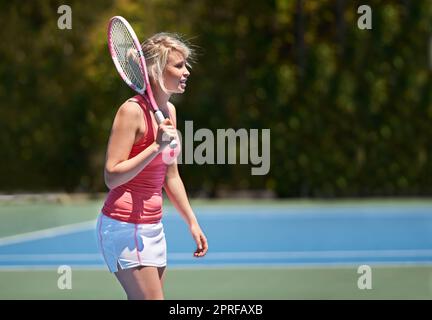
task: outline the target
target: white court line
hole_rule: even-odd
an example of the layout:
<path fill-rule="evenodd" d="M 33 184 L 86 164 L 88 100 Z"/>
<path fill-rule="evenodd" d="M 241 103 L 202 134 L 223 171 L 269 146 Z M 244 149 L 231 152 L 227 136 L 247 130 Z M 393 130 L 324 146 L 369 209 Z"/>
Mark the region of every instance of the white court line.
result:
<path fill-rule="evenodd" d="M 348 267 L 346 268 L 358 267 L 359 262 L 282 262 L 280 263 L 250 263 L 246 264 L 226 263 L 220 265 L 216 264 L 199 264 L 183 263 L 175 265 L 168 264 L 168 268 L 171 270 L 186 270 L 195 269 L 199 270 L 206 269 L 212 270 L 231 269 L 242 269 L 263 268 L 267 269 L 271 268 L 284 269 L 299 269 L 320 267 L 331 268 L 335 268 Z M 360 263 L 368 265 L 374 268 L 387 267 L 404 267 L 421 266 L 428 267 L 432 266 L 432 261 L 369 261 L 367 260 Z M 50 271 L 57 270 L 59 265 L 39 264 L 35 265 L 14 265 L 0 266 L 0 272 L 17 272 L 40 271 Z M 99 264 L 79 264 L 70 266 L 73 270 L 92 271 L 108 271 L 108 269 L 105 265 Z"/>
<path fill-rule="evenodd" d="M 96 225 L 96 220 L 92 220 L 83 222 L 56 227 L 44 229 L 26 233 L 23 233 L 11 236 L 0 238 L 0 246 L 8 245 L 13 244 L 46 238 L 72 233 L 79 231 L 94 229 Z"/>
<path fill-rule="evenodd" d="M 205 258 L 210 260 L 229 259 L 236 260 L 251 259 L 275 259 L 298 258 L 338 258 L 351 257 L 349 258 L 358 257 L 423 257 L 432 256 L 432 250 L 417 250 L 343 250 L 321 251 L 294 251 L 272 252 L 220 252 L 208 253 Z M 190 257 L 193 254 L 185 253 L 172 253 L 168 256 L 173 260 L 178 260 Z"/>
<path fill-rule="evenodd" d="M 234 261 L 251 259 L 262 260 L 272 259 L 276 260 L 305 258 L 388 258 L 409 257 L 413 258 L 426 257 L 432 257 L 432 250 L 343 250 L 339 251 L 336 250 L 332 251 L 295 251 L 273 252 L 218 252 L 208 253 L 204 259 L 209 260 L 234 260 Z M 91 261 L 98 260 L 103 261 L 101 254 L 0 254 L 0 262 L 11 261 L 21 261 L 26 262 L 43 260 L 48 261 Z M 193 258 L 193 253 L 168 253 L 168 261 L 178 261 Z"/>

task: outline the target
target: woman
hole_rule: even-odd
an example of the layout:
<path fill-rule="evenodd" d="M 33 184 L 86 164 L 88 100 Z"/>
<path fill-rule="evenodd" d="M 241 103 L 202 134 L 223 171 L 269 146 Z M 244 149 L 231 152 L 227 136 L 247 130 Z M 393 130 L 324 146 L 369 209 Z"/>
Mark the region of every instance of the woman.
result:
<path fill-rule="evenodd" d="M 142 44 L 154 96 L 158 106 L 167 119 L 158 126 L 150 107 L 142 97 L 138 95 L 128 100 L 119 108 L 114 120 L 107 150 L 105 169 L 105 182 L 110 190 L 98 219 L 97 230 L 100 250 L 110 270 L 114 273 L 127 294 L 128 299 L 163 299 L 163 284 L 166 265 L 166 244 L 162 221 L 162 186 L 169 198 L 186 222 L 197 245 L 194 257 L 203 257 L 208 249 L 207 241 L 190 205 L 175 160 L 180 151 L 180 146 L 173 150 L 168 146 L 171 139 L 178 139 L 176 132 L 176 111 L 174 105 L 168 101 L 172 94 L 185 92 L 187 78 L 190 74 L 187 67 L 192 51 L 178 36 L 166 33 L 159 33 L 150 38 Z"/>

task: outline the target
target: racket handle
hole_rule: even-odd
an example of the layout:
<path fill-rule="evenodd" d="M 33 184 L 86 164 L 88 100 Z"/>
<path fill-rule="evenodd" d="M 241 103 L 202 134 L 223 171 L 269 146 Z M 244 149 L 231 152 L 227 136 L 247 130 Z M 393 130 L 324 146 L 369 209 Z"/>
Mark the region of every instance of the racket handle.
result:
<path fill-rule="evenodd" d="M 158 124 L 162 123 L 165 119 L 161 111 L 159 110 L 158 109 L 155 113 L 155 117 L 158 123 Z M 178 145 L 176 140 L 174 138 L 170 143 L 169 145 L 171 149 L 175 149 L 177 146 Z"/>
<path fill-rule="evenodd" d="M 158 124 L 162 123 L 165 119 L 161 111 L 159 110 L 158 110 L 154 113 Z"/>

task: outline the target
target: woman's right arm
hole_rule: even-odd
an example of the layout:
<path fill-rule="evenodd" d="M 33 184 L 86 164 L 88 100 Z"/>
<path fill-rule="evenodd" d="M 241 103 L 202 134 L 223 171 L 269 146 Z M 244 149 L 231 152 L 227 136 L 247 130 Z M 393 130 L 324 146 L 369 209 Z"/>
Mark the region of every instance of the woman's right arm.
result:
<path fill-rule="evenodd" d="M 137 132 L 139 128 L 142 115 L 140 108 L 136 103 L 130 102 L 125 102 L 119 109 L 115 117 L 112 128 L 110 138 L 108 143 L 104 173 L 105 183 L 109 189 L 115 188 L 131 180 L 141 171 L 145 168 L 148 163 L 157 156 L 161 149 L 160 145 L 156 141 L 136 156 L 128 160 L 131 149 L 135 141 Z"/>

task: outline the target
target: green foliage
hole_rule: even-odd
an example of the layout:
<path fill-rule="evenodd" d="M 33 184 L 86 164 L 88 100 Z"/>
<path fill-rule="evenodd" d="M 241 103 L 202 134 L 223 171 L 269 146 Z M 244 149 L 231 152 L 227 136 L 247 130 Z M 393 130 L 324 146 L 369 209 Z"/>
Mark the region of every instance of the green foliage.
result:
<path fill-rule="evenodd" d="M 267 176 L 251 176 L 249 165 L 181 165 L 180 170 L 188 190 L 215 195 L 221 189 L 268 189 L 283 197 L 311 196 L 315 197 L 397 195 L 431 195 L 432 189 L 429 138 L 432 133 L 431 73 L 429 64 L 432 12 L 431 1 L 316 1 L 284 0 L 248 2 L 240 1 L 161 1 L 70 1 L 73 12 L 73 30 L 58 30 L 57 25 L 59 1 L 2 2 L 0 13 L 2 44 L 0 48 L 0 142 L 1 146 L 0 191 L 31 190 L 104 191 L 102 172 L 106 146 L 112 121 L 118 106 L 133 93 L 124 85 L 113 67 L 106 45 L 106 25 L 112 15 L 123 15 L 131 22 L 141 40 L 160 30 L 180 33 L 197 46 L 198 63 L 194 65 L 186 94 L 173 98 L 177 108 L 179 129 L 184 133 L 184 120 L 194 120 L 194 129 L 209 128 L 215 133 L 218 128 L 271 128 L 271 170 Z M 369 3 L 373 12 L 373 30 L 357 29 L 357 7 Z"/>

